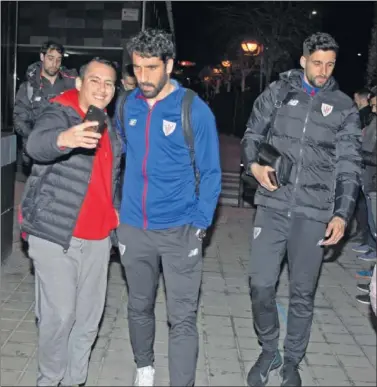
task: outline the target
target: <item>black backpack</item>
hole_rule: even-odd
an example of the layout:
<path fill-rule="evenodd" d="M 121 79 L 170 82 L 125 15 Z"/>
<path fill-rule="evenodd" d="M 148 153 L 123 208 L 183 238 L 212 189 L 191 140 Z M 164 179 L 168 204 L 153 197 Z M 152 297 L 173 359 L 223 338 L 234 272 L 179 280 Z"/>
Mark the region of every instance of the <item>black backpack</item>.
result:
<path fill-rule="evenodd" d="M 191 117 L 192 109 L 191 109 L 193 100 L 197 94 L 191 89 L 186 89 L 183 99 L 182 103 L 181 112 L 181 119 L 183 130 L 184 138 L 189 150 L 190 158 L 194 173 L 195 179 L 195 190 L 197 197 L 199 194 L 200 174 L 196 167 L 195 157 L 194 140 L 194 135 L 192 127 L 192 121 Z M 124 141 L 127 141 L 126 128 L 124 124 L 124 107 L 127 99 L 133 90 L 128 91 L 123 92 L 125 93 L 120 97 L 116 110 L 116 116 L 121 124 L 123 132 L 122 134 Z"/>

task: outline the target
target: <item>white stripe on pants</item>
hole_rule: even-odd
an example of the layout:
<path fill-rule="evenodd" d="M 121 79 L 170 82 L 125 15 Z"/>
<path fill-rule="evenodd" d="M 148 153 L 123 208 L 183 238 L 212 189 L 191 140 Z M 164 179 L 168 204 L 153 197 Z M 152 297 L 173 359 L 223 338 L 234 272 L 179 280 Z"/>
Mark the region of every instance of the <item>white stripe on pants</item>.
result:
<path fill-rule="evenodd" d="M 87 377 L 88 362 L 91 348 L 97 335 L 99 322 L 103 312 L 106 293 L 108 268 L 111 244 L 110 238 L 94 241 L 72 238 L 70 247 L 65 254 L 61 246 L 30 235 L 29 240 L 29 256 L 33 259 L 36 279 L 36 314 L 39 318 L 38 357 L 38 367 L 37 386 L 56 386 L 60 383 L 67 386 L 84 383 Z"/>

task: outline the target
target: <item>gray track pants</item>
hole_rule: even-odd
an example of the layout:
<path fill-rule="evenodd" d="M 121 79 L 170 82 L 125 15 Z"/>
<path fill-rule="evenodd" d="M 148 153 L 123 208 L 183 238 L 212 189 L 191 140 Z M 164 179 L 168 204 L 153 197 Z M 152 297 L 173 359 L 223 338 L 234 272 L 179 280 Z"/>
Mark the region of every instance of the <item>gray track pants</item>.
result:
<path fill-rule="evenodd" d="M 88 362 L 91 348 L 97 335 L 99 322 L 103 312 L 106 293 L 107 277 L 110 249 L 110 238 L 97 241 L 90 241 L 73 238 L 69 249 L 65 254 L 61 246 L 30 235 L 29 242 L 29 256 L 33 259 L 36 279 L 36 314 L 39 320 L 38 325 L 39 332 L 38 343 L 38 367 L 37 386 L 56 386 L 60 383 L 67 386 L 84 383 L 87 377 Z"/>
<path fill-rule="evenodd" d="M 304 355 L 309 340 L 312 321 L 315 290 L 323 258 L 323 248 L 317 246 L 318 241 L 324 238 L 326 225 L 322 223 L 294 216 L 289 218 L 284 214 L 258 207 L 254 225 L 254 231 L 252 237 L 250 267 L 249 267 L 252 310 L 256 330 L 263 349 L 270 352 L 276 351 L 278 347 L 279 331 L 279 321 L 276 300 L 276 287 L 282 261 L 287 252 L 290 280 L 290 297 L 287 327 L 287 334 L 284 345 L 285 357 L 299 363 Z"/>
<path fill-rule="evenodd" d="M 126 245 L 126 251 L 121 258 L 124 266 L 129 289 L 128 314 L 130 337 L 136 364 L 138 368 L 153 365 L 154 359 L 155 320 L 154 309 L 160 271 L 160 261 L 162 264 L 167 295 L 167 302 L 168 320 L 170 324 L 169 337 L 169 366 L 170 382 L 172 386 L 193 386 L 195 379 L 198 350 L 198 335 L 196 323 L 198 299 L 202 275 L 202 244 L 195 235 L 195 231 L 192 227 L 187 226 L 155 231 L 138 229 L 124 224 L 119 227 L 117 232 L 120 243 Z"/>

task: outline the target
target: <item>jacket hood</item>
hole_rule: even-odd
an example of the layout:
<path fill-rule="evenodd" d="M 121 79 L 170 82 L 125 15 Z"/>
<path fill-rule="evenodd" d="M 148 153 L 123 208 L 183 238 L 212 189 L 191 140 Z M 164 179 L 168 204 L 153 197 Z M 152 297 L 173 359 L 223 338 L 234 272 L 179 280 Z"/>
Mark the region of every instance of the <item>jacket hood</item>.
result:
<path fill-rule="evenodd" d="M 293 69 L 282 73 L 280 73 L 279 77 L 280 79 L 288 82 L 294 87 L 300 89 L 302 88 L 302 81 L 304 74 L 303 70 L 299 69 Z M 337 83 L 335 79 L 331 76 L 324 86 L 319 90 L 333 91 L 337 90 L 339 88 Z"/>
<path fill-rule="evenodd" d="M 79 116 L 83 118 L 85 117 L 85 113 L 82 110 L 79 105 L 78 94 L 78 90 L 76 89 L 70 89 L 55 97 L 50 100 L 51 103 L 56 103 L 66 107 L 69 107 L 76 111 Z"/>
<path fill-rule="evenodd" d="M 28 81 L 33 82 L 34 82 L 38 79 L 39 80 L 41 72 L 41 68 L 42 64 L 39 60 L 38 62 L 32 63 L 32 64 L 28 66 L 26 73 L 26 77 Z"/>

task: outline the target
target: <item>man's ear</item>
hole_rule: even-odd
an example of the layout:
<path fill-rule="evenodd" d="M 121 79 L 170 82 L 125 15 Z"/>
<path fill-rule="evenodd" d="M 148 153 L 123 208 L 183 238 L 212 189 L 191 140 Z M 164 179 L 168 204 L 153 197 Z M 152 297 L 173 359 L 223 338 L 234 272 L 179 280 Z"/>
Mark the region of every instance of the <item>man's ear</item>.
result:
<path fill-rule="evenodd" d="M 44 58 L 44 54 L 42 53 L 40 53 L 40 59 L 43 63 Z"/>
<path fill-rule="evenodd" d="M 80 91 L 82 86 L 82 81 L 80 77 L 76 77 L 75 84 L 77 90 Z"/>
<path fill-rule="evenodd" d="M 306 65 L 307 58 L 305 56 L 301 56 L 300 60 L 300 64 L 303 69 L 305 69 Z"/>
<path fill-rule="evenodd" d="M 174 60 L 172 59 L 168 59 L 166 65 L 166 71 L 169 76 L 172 73 L 174 64 Z"/>

